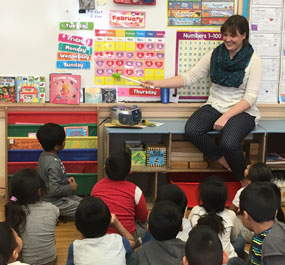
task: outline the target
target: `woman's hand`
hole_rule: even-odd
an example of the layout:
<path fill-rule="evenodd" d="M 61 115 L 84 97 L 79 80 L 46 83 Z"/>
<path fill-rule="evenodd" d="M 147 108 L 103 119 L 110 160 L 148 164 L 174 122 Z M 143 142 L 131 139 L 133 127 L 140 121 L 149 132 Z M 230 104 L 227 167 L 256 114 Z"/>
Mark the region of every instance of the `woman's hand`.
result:
<path fill-rule="evenodd" d="M 222 115 L 219 119 L 218 118 L 214 124 L 213 129 L 216 130 L 222 130 L 226 124 L 229 118 L 224 115 Z"/>
<path fill-rule="evenodd" d="M 151 86 L 155 88 L 159 88 L 159 83 L 158 81 L 148 80 L 146 81 L 141 83 L 141 86 L 145 88 L 148 88 L 148 90 Z"/>

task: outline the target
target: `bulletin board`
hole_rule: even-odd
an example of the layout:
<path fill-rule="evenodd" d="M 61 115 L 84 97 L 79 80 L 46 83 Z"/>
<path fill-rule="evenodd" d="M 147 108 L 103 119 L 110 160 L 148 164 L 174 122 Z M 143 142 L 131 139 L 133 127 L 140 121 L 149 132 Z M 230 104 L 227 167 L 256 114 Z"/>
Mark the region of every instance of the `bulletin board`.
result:
<path fill-rule="evenodd" d="M 0 16 L 0 28 L 1 36 L 0 49 L 1 53 L 0 76 L 7 76 L 29 75 L 38 76 L 45 76 L 48 81 L 50 73 L 69 73 L 81 75 L 81 83 L 82 87 L 100 87 L 100 83 L 95 84 L 95 61 L 93 53 L 91 61 L 86 54 L 86 69 L 66 69 L 57 67 L 58 52 L 62 52 L 62 57 L 66 51 L 59 51 L 59 38 L 60 34 L 67 34 L 93 40 L 92 48 L 94 54 L 95 35 L 96 30 L 120 30 L 125 31 L 130 30 L 156 32 L 164 32 L 165 40 L 165 45 L 163 48 L 163 66 L 159 65 L 151 74 L 150 79 L 165 78 L 172 77 L 177 72 L 175 68 L 176 62 L 176 32 L 178 28 L 172 27 L 168 27 L 167 22 L 168 1 L 156 1 L 156 5 L 121 5 L 109 0 L 95 0 L 96 8 L 89 12 L 84 13 L 79 13 L 79 1 L 75 0 L 53 0 L 45 1 L 31 0 L 23 1 L 19 0 L 13 1 L 8 1 L 0 0 L 1 5 Z M 109 10 L 131 10 L 141 12 L 145 12 L 145 27 L 137 29 L 135 28 L 115 28 L 109 25 Z M 94 24 L 94 30 L 79 30 L 75 29 L 67 31 L 59 28 L 60 23 L 65 21 L 82 23 L 85 22 Z M 219 30 L 219 26 L 205 27 L 194 29 L 199 30 L 207 30 L 212 31 Z M 150 58 L 150 61 L 160 60 L 160 58 Z M 112 87 L 117 84 L 109 84 Z M 189 31 L 189 27 L 184 29 Z M 182 26 L 179 30 L 183 30 Z"/>

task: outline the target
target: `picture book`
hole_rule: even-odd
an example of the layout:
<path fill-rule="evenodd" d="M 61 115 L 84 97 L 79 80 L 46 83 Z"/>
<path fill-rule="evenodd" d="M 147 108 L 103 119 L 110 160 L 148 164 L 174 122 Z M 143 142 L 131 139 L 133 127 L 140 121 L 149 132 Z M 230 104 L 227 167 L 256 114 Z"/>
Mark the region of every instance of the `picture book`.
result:
<path fill-rule="evenodd" d="M 88 136 L 88 126 L 77 126 L 75 127 L 64 127 L 65 132 L 67 137 L 75 137 Z"/>
<path fill-rule="evenodd" d="M 99 88 L 91 87 L 87 87 L 86 89 L 85 87 L 84 95 L 85 101 L 83 102 L 88 103 L 101 103 L 102 99 L 101 98 L 101 89 Z"/>
<path fill-rule="evenodd" d="M 102 99 L 102 103 L 113 103 L 117 102 L 117 89 L 115 88 L 101 88 Z"/>
<path fill-rule="evenodd" d="M 15 83 L 15 77 L 0 76 L 0 102 L 9 102 L 11 103 L 16 102 Z"/>
<path fill-rule="evenodd" d="M 50 74 L 50 103 L 63 104 L 79 104 L 80 102 L 81 80 L 81 76 L 79 75 L 67 74 Z"/>
<path fill-rule="evenodd" d="M 17 76 L 16 80 L 17 94 L 17 100 L 18 102 L 27 103 L 44 103 L 45 101 L 45 89 L 46 85 L 44 76 Z"/>

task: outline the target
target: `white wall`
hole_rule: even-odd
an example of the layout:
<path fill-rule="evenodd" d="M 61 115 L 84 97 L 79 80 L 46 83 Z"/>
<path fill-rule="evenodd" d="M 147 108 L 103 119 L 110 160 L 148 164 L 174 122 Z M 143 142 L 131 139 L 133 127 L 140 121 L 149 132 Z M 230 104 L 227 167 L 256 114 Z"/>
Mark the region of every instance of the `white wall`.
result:
<path fill-rule="evenodd" d="M 103 11 L 103 19 L 93 18 L 89 15 L 78 13 L 79 5 L 78 0 L 0 0 L 0 75 L 44 75 L 48 77 L 49 73 L 56 72 L 70 72 L 82 75 L 82 87 L 94 86 L 94 70 L 92 61 L 90 70 L 80 70 L 56 69 L 57 50 L 58 44 L 59 22 L 82 21 L 93 21 L 95 28 L 102 29 L 108 29 L 108 10 L 123 10 L 146 11 L 146 30 L 165 30 L 167 39 L 166 44 L 165 71 L 165 77 L 171 77 L 175 73 L 176 30 L 181 28 L 167 28 L 167 0 L 157 0 L 156 6 L 146 6 L 122 5 L 114 4 L 112 0 L 106 0 L 107 5 L 96 8 Z M 94 31 L 64 31 L 67 33 L 82 36 L 86 36 L 94 38 Z M 184 29 L 191 29 L 191 27 L 184 27 Z"/>

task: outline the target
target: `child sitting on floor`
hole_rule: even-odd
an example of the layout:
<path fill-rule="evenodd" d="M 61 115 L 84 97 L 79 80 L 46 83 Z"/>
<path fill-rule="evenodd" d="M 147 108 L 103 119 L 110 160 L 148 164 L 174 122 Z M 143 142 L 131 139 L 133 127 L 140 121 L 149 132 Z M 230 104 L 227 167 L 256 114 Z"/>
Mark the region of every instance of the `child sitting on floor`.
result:
<path fill-rule="evenodd" d="M 66 265 L 100 265 L 104 264 L 113 265 L 126 265 L 126 254 L 130 254 L 135 245 L 135 241 L 133 237 L 122 225 L 118 220 L 115 215 L 111 214 L 105 203 L 100 198 L 88 197 L 81 201 L 76 212 L 75 223 L 77 230 L 83 235 L 83 239 L 74 241 L 69 247 Z M 120 234 L 105 234 L 110 224 Z"/>
<path fill-rule="evenodd" d="M 131 162 L 130 155 L 124 151 L 111 154 L 105 162 L 105 169 L 108 177 L 104 178 L 94 185 L 90 196 L 92 196 L 101 198 L 107 205 L 112 213 L 114 213 L 125 228 L 137 239 L 142 238 L 145 232 L 146 228 L 140 233 L 137 231 L 136 224 L 140 229 L 146 221 L 148 216 L 148 212 L 144 196 L 140 188 L 126 179 L 131 170 Z M 108 232 L 116 233 L 115 229 L 109 229 Z"/>
<path fill-rule="evenodd" d="M 19 171 L 11 178 L 11 192 L 12 196 L 9 202 L 5 206 L 5 217 L 10 226 L 21 236 L 23 243 L 22 257 L 24 262 L 30 264 L 41 265 L 46 264 L 51 265 L 56 263 L 56 253 L 55 230 L 59 214 L 58 208 L 50 203 L 41 200 L 46 190 L 44 181 L 41 178 L 36 170 L 27 168 Z"/>
<path fill-rule="evenodd" d="M 219 265 L 226 264 L 228 260 L 228 255 L 223 249 L 222 245 L 217 233 L 214 230 L 207 226 L 202 225 L 198 225 L 191 230 L 189 234 L 189 237 L 186 243 L 185 250 L 185 255 L 183 258 L 183 265 Z"/>
<path fill-rule="evenodd" d="M 15 231 L 8 224 L 4 222 L 0 222 L 0 265 L 5 265 L 9 264 L 10 265 L 28 265 L 28 264 L 17 261 L 17 260 L 22 249 L 22 241 L 21 239 Z"/>
<path fill-rule="evenodd" d="M 155 203 L 162 201 L 168 200 L 174 202 L 180 209 L 182 216 L 183 216 L 182 223 L 183 230 L 178 233 L 177 238 L 179 238 L 185 242 L 187 241 L 189 232 L 190 231 L 192 227 L 188 219 L 184 217 L 185 213 L 187 209 L 187 198 L 184 191 L 176 185 L 174 184 L 166 184 L 159 188 L 157 194 L 156 202 Z M 143 243 L 146 243 L 148 241 L 153 239 L 149 230 L 143 240 Z"/>
<path fill-rule="evenodd" d="M 231 234 L 235 220 L 236 216 L 234 212 L 225 208 L 225 206 L 228 194 L 226 185 L 222 179 L 216 176 L 211 176 L 200 183 L 199 188 L 199 205 L 193 207 L 188 218 L 193 227 L 199 222 L 200 224 L 209 225 L 218 233 L 224 249 L 228 254 L 229 258 L 238 257 L 230 241 Z M 202 216 L 203 219 L 199 220 Z"/>
<path fill-rule="evenodd" d="M 256 182 L 248 185 L 241 193 L 240 198 L 240 211 L 242 215 L 242 222 L 245 227 L 254 232 L 254 236 L 252 240 L 250 253 L 248 263 L 246 264 L 251 264 L 278 265 L 285 264 L 285 225 L 275 219 L 277 208 L 277 200 L 273 186 L 274 184 L 265 182 L 265 183 Z"/>
<path fill-rule="evenodd" d="M 185 255 L 185 242 L 178 238 L 176 238 L 178 233 L 182 230 L 182 218 L 183 216 L 179 208 L 176 204 L 171 201 L 162 201 L 155 203 L 149 216 L 148 225 L 149 230 L 153 236 L 154 240 L 148 242 L 137 248 L 133 253 L 127 263 L 129 265 L 166 265 L 181 264 L 183 256 Z"/>
<path fill-rule="evenodd" d="M 66 217 L 73 219 L 75 214 L 75 212 L 81 199 L 83 199 L 71 193 L 77 189 L 77 183 L 73 177 L 67 177 L 65 169 L 60 159 L 57 155 L 57 152 L 63 150 L 65 145 L 65 132 L 63 128 L 57 124 L 53 123 L 47 123 L 39 128 L 37 133 L 37 137 L 40 143 L 44 150 L 41 154 L 39 158 L 37 168 L 39 173 L 41 177 L 44 181 L 46 185 L 47 189 L 47 193 L 43 199 L 48 202 L 50 202 L 59 208 L 60 214 L 61 216 Z"/>

